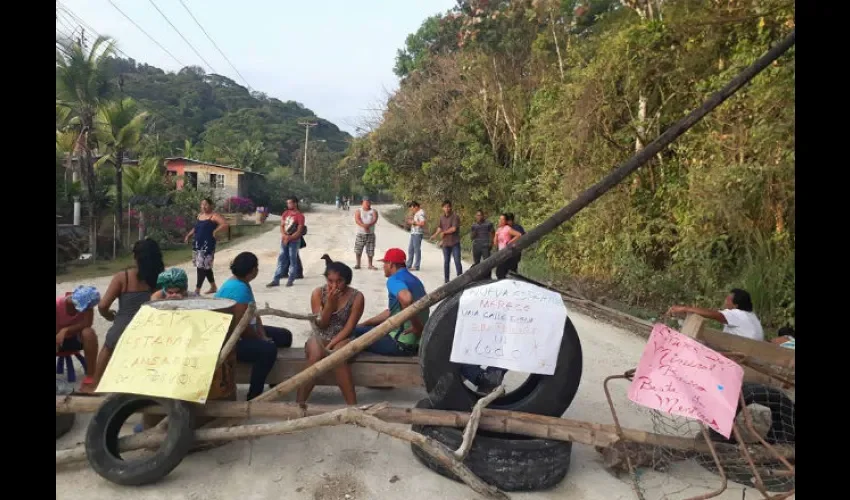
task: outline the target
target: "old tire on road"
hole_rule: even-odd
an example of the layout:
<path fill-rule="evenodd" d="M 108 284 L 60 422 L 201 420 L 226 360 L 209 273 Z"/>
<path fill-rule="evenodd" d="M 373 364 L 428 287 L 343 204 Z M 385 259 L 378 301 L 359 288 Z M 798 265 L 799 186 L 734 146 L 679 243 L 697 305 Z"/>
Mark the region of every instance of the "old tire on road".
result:
<path fill-rule="evenodd" d="M 435 408 L 458 411 L 470 411 L 481 395 L 466 386 L 460 371 L 461 365 L 450 361 L 451 352 L 460 299 L 462 291 L 444 300 L 434 311 L 425 325 L 421 339 L 419 353 L 423 376 L 429 398 L 434 404 Z M 551 375 L 530 374 L 520 386 L 489 404 L 487 408 L 524 412 L 555 417 L 562 416 L 571 403 L 579 387 L 582 371 L 582 350 L 578 335 L 568 316 L 564 328 L 555 373 Z M 466 288 L 472 288 L 489 284 L 493 280 L 486 280 Z"/>
<path fill-rule="evenodd" d="M 537 491 L 552 488 L 561 482 L 569 471 L 571 457 L 572 443 L 567 442 L 488 432 L 479 430 L 474 439 L 469 453 L 463 463 L 475 474 L 485 482 L 504 491 Z M 462 441 L 463 429 L 449 427 L 413 425 L 412 430 L 438 441 L 453 450 L 458 448 Z M 445 477 L 459 481 L 455 475 L 425 453 L 418 446 L 411 444 L 411 450 L 418 460 L 430 469 Z M 417 403 L 416 408 L 432 408 L 431 403 L 426 399 Z"/>
<path fill-rule="evenodd" d="M 94 415 L 87 430 L 85 442 L 86 452 L 89 463 L 98 474 L 108 480 L 119 485 L 134 486 L 152 483 L 168 475 L 183 459 L 187 454 L 194 441 L 194 419 L 191 404 L 183 401 L 128 394 L 116 394 L 108 397 Z M 119 434 L 123 425 L 131 415 L 147 407 L 156 405 L 164 406 L 167 414 L 168 424 L 164 441 L 154 454 L 135 460 L 124 460 L 118 450 Z"/>

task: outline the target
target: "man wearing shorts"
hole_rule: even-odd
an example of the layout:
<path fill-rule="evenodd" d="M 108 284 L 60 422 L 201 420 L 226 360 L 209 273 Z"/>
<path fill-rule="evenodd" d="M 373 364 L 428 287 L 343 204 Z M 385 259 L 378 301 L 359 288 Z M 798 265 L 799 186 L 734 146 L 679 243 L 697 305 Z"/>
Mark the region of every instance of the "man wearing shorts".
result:
<path fill-rule="evenodd" d="M 368 261 L 368 268 L 375 271 L 377 268 L 373 266 L 373 259 L 375 251 L 375 242 L 376 240 L 374 228 L 378 218 L 378 212 L 372 208 L 368 197 L 364 197 L 360 208 L 355 211 L 354 217 L 357 228 L 355 247 L 356 264 L 354 269 L 360 269 L 362 254 L 365 248 Z"/>

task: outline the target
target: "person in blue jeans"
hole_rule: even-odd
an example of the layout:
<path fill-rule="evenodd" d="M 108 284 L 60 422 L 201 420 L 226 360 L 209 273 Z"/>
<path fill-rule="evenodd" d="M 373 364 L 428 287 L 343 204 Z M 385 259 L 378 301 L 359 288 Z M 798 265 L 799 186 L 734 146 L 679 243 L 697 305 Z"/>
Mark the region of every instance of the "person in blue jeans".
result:
<path fill-rule="evenodd" d="M 262 393 L 267 378 L 277 358 L 278 348 L 292 347 L 292 333 L 284 328 L 263 325 L 261 318 L 255 317 L 243 332 L 235 347 L 237 361 L 253 364 L 252 368 L 247 400 L 251 400 Z M 218 290 L 214 297 L 234 300 L 236 304 L 233 308 L 233 318 L 232 325 L 236 325 L 247 310 L 249 304 L 255 301 L 250 282 L 258 276 L 258 257 L 250 252 L 242 252 L 232 262 L 230 268 L 233 275 Z"/>
<path fill-rule="evenodd" d="M 425 287 L 420 280 L 407 269 L 406 264 L 407 258 L 405 252 L 397 247 L 387 250 L 382 260 L 384 273 L 387 278 L 388 308 L 379 314 L 357 325 L 353 334 L 354 338 L 364 335 L 376 326 L 398 313 L 426 295 Z M 426 308 L 400 326 L 369 346 L 365 350 L 372 353 L 393 356 L 415 356 L 418 352 L 420 337 L 429 316 L 429 310 Z"/>
<path fill-rule="evenodd" d="M 450 259 L 454 258 L 456 273 L 459 277 L 462 273 L 460 233 L 459 235 L 461 221 L 458 215 L 453 212 L 451 200 L 445 200 L 442 205 L 443 213 L 440 217 L 439 226 L 431 237 L 432 241 L 439 237 L 444 259 L 444 279 L 447 284 L 450 280 Z"/>
<path fill-rule="evenodd" d="M 427 223 L 425 212 L 421 209 L 420 204 L 416 201 L 411 201 L 408 205 L 410 212 L 407 222 L 410 227 L 410 239 L 408 253 L 408 259 L 406 265 L 408 269 L 415 271 L 419 271 L 421 260 L 421 246 L 424 235 L 424 229 Z"/>
<path fill-rule="evenodd" d="M 287 210 L 281 215 L 281 251 L 279 256 L 276 270 L 272 280 L 266 287 L 278 287 L 282 278 L 287 277 L 286 287 L 293 287 L 293 282 L 301 276 L 302 272 L 299 251 L 302 245 L 302 239 L 305 229 L 305 216 L 299 210 L 297 197 L 292 196 L 287 199 Z"/>

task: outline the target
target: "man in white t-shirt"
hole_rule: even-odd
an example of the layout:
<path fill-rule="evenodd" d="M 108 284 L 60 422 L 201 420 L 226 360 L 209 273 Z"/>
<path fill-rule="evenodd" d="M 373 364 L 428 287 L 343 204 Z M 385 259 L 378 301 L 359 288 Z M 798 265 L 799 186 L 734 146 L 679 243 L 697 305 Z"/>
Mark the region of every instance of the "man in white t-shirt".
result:
<path fill-rule="evenodd" d="M 668 310 L 668 314 L 692 313 L 697 314 L 705 318 L 717 321 L 724 325 L 723 332 L 759 341 L 764 341 L 764 331 L 758 318 L 752 311 L 753 307 L 750 293 L 738 288 L 731 290 L 725 301 L 725 309 L 719 311 L 689 306 L 673 306 Z"/>
<path fill-rule="evenodd" d="M 408 205 L 409 211 L 409 215 L 406 219 L 406 223 L 410 226 L 410 238 L 406 268 L 412 271 L 419 271 L 421 260 L 421 246 L 424 235 L 424 228 L 426 224 L 426 214 L 417 201 L 411 201 Z"/>

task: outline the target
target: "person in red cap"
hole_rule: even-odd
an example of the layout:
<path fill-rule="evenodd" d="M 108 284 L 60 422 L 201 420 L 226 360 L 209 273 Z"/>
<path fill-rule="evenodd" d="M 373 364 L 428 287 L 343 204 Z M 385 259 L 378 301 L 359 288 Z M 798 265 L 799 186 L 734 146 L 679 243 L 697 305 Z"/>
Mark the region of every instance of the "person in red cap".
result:
<path fill-rule="evenodd" d="M 391 248 L 386 251 L 384 258 L 379 261 L 383 263 L 384 274 L 387 278 L 388 308 L 379 314 L 357 325 L 354 332 L 353 337 L 358 337 L 366 333 L 392 316 L 397 314 L 427 294 L 422 282 L 407 269 L 406 265 L 407 257 L 404 251 L 398 248 Z M 430 312 L 426 308 L 399 327 L 369 346 L 365 350 L 372 353 L 395 356 L 415 356 L 418 352 L 420 337 Z"/>

